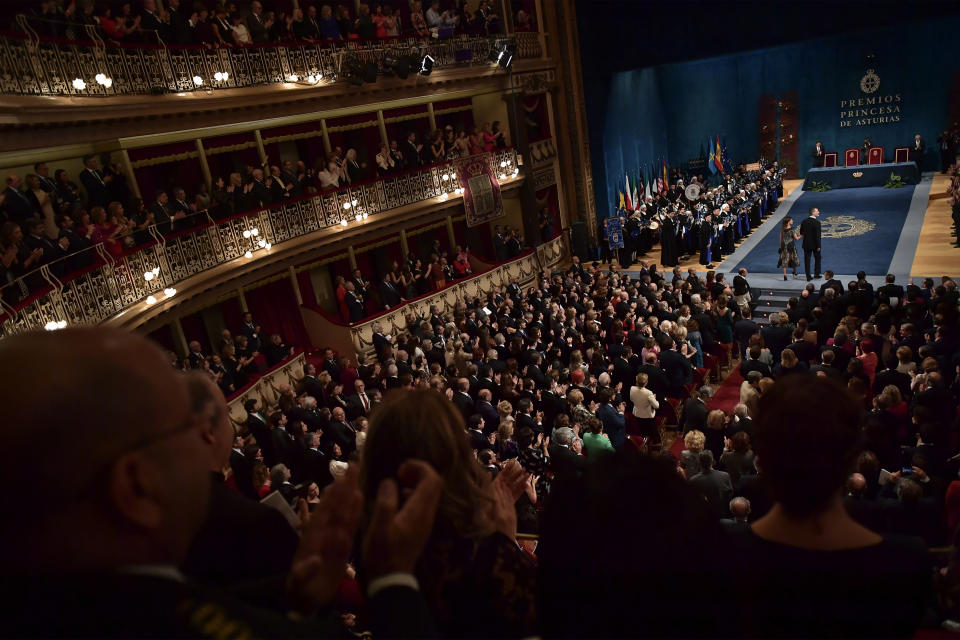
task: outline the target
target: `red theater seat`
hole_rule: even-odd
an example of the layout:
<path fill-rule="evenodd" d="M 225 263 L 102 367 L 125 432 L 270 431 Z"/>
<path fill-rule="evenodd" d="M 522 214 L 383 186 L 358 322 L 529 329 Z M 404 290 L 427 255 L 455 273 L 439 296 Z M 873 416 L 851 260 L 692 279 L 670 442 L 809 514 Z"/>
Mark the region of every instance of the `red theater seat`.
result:
<path fill-rule="evenodd" d="M 838 160 L 838 152 L 828 152 L 824 154 L 824 167 L 836 167 Z"/>
<path fill-rule="evenodd" d="M 845 160 L 845 166 L 854 166 L 860 164 L 860 150 L 855 148 L 851 149 L 847 149 L 844 154 Z"/>
<path fill-rule="evenodd" d="M 907 162 L 909 161 L 909 147 L 899 147 L 895 149 L 895 155 L 894 162 L 898 163 Z"/>
<path fill-rule="evenodd" d="M 878 146 L 874 146 L 869 148 L 868 155 L 868 164 L 872 165 L 877 164 L 882 164 L 884 161 L 884 149 Z"/>

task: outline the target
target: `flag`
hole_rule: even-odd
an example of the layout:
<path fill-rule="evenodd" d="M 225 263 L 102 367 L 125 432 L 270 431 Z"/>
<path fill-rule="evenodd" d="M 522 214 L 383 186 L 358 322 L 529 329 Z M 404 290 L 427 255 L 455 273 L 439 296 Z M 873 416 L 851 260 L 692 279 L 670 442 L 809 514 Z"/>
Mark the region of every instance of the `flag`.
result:
<path fill-rule="evenodd" d="M 651 185 L 650 180 L 650 174 L 649 170 L 645 168 L 644 170 L 645 190 L 645 196 L 652 196 L 653 194 Z"/>
<path fill-rule="evenodd" d="M 623 192 L 618 188 L 619 202 L 618 210 L 620 209 L 624 209 L 625 207 L 625 201 Z"/>
<path fill-rule="evenodd" d="M 709 170 L 714 175 L 717 171 L 715 163 L 715 149 L 714 145 L 712 141 L 708 139 L 707 147 L 709 155 L 707 161 L 707 166 Z"/>
<path fill-rule="evenodd" d="M 667 164 L 665 160 L 666 159 L 662 159 L 662 172 L 664 187 L 665 191 L 669 189 L 669 177 Z"/>
<path fill-rule="evenodd" d="M 716 137 L 714 154 L 714 164 L 718 172 L 719 171 L 724 171 L 723 160 L 722 162 L 723 153 L 720 142 L 720 138 L 718 134 Z"/>
<path fill-rule="evenodd" d="M 725 171 L 729 173 L 732 172 L 732 165 L 730 159 L 728 155 L 726 141 L 725 136 L 723 140 L 721 162 L 724 167 Z"/>
<path fill-rule="evenodd" d="M 625 208 L 628 210 L 632 210 L 631 189 L 628 175 L 625 172 L 625 203 L 621 203 L 621 208 Z"/>
<path fill-rule="evenodd" d="M 638 190 L 637 195 L 637 208 L 639 208 L 645 198 L 645 192 L 642 172 L 641 168 L 635 178 L 635 184 Z"/>
<path fill-rule="evenodd" d="M 633 207 L 632 205 L 632 210 L 638 210 L 640 205 L 640 198 L 637 187 L 637 181 L 635 176 L 632 182 L 632 189 L 631 196 Z"/>

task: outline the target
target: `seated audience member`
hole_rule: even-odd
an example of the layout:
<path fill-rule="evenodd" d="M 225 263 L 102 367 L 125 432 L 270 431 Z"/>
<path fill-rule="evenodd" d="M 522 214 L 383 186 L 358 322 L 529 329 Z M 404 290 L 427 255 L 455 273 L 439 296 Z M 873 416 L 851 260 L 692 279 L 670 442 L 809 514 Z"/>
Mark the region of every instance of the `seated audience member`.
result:
<path fill-rule="evenodd" d="M 178 569 L 209 512 L 213 429 L 210 413 L 197 415 L 185 377 L 169 366 L 162 351 L 140 336 L 100 327 L 20 334 L 0 342 L 0 402 L 7 408 L 0 435 L 3 450 L 33 453 L 8 460 L 1 472 L 6 485 L 29 476 L 30 492 L 6 491 L 1 507 L 24 518 L 17 526 L 2 529 L 2 561 L 7 577 L 2 592 L 8 610 L 4 620 L 5 633 L 23 637 L 73 636 L 128 637 L 146 633 L 168 637 L 204 636 L 214 614 L 222 625 L 249 635 L 307 635 L 322 637 L 346 634 L 343 623 L 328 614 L 346 568 L 362 507 L 354 470 L 328 490 L 304 531 L 286 583 L 286 604 L 298 619 L 261 609 L 186 579 Z M 398 473 L 409 495 L 398 512 L 396 483 L 387 478 L 370 505 L 373 515 L 362 544 L 373 632 L 385 636 L 423 636 L 435 633 L 411 576 L 430 531 L 442 488 L 441 479 L 424 462 L 403 462 Z M 85 385 L 90 380 L 108 381 L 116 401 L 106 404 Z M 70 489 L 64 490 L 62 470 L 70 468 Z M 35 446 L 38 433 L 45 435 L 45 446 Z M 42 364 L 55 360 L 59 365 L 52 369 Z M 68 437 L 79 430 L 82 440 Z"/>
<path fill-rule="evenodd" d="M 739 623 L 758 636 L 789 634 L 812 637 L 827 635 L 910 636 L 920 621 L 928 590 L 929 573 L 924 542 L 915 539 L 881 536 L 860 525 L 845 511 L 842 498 L 845 479 L 855 460 L 860 420 L 860 408 L 842 387 L 822 377 L 787 376 L 761 397 L 756 422 L 756 452 L 775 502 L 769 513 L 755 521 L 747 531 L 734 533 L 732 567 L 736 567 L 732 592 L 736 594 Z"/>
<path fill-rule="evenodd" d="M 417 578 L 442 635 L 523 636 L 535 632 L 535 571 L 529 559 L 515 544 L 516 524 L 515 500 L 523 493 L 527 479 L 516 463 L 506 466 L 491 484 L 490 476 L 475 459 L 463 433 L 462 418 L 458 410 L 442 395 L 429 391 L 391 391 L 372 417 L 362 457 L 361 482 L 368 513 L 388 496 L 380 486 L 394 477 L 403 482 L 407 474 L 403 460 L 414 458 L 434 465 L 443 480 L 443 494 L 429 544 L 417 568 Z"/>

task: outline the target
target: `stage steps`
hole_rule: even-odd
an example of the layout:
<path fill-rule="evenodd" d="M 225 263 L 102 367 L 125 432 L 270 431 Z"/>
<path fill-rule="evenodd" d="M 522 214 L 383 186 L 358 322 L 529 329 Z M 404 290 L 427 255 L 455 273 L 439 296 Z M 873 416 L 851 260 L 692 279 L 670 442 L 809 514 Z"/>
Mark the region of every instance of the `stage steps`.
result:
<path fill-rule="evenodd" d="M 775 288 L 764 288 L 759 290 L 759 295 L 754 299 L 755 307 L 753 311 L 753 318 L 756 323 L 760 325 L 766 325 L 770 323 L 769 318 L 772 313 L 776 313 L 787 310 L 787 303 L 791 297 L 799 297 L 801 291 Z"/>

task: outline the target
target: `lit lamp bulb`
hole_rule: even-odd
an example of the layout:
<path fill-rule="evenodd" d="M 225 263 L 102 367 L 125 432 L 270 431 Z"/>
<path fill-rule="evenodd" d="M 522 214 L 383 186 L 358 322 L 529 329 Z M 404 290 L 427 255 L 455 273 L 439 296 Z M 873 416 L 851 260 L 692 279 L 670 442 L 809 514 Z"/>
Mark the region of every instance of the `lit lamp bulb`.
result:
<path fill-rule="evenodd" d="M 254 236 L 258 236 L 259 232 L 258 228 L 255 227 L 251 229 L 251 234 Z"/>
<path fill-rule="evenodd" d="M 249 239 L 251 235 L 251 231 L 249 230 L 244 230 L 242 235 L 245 239 Z"/>
<path fill-rule="evenodd" d="M 177 292 L 178 291 L 174 288 L 164 288 L 164 293 L 167 298 L 170 298 L 174 296 Z"/>
<path fill-rule="evenodd" d="M 258 246 L 262 248 L 265 247 L 266 243 L 266 241 L 262 239 L 260 239 L 257 244 L 258 244 Z"/>
<path fill-rule="evenodd" d="M 57 329 L 59 324 L 55 321 L 50 321 L 45 324 L 45 327 L 44 327 L 46 331 L 53 331 Z"/>
<path fill-rule="evenodd" d="M 153 268 L 152 273 L 153 271 L 154 276 L 158 276 L 160 271 L 160 267 L 158 266 L 157 266 Z"/>
<path fill-rule="evenodd" d="M 151 305 L 156 304 L 157 300 L 153 295 L 149 295 L 146 299 L 145 301 L 147 305 Z"/>
<path fill-rule="evenodd" d="M 451 174 L 451 179 L 456 179 L 456 174 L 454 173 Z"/>
<path fill-rule="evenodd" d="M 109 89 L 112 85 L 113 81 L 112 82 L 112 78 L 107 77 L 102 84 L 104 87 Z"/>
<path fill-rule="evenodd" d="M 351 207 L 352 206 L 350 202 L 346 202 L 342 205 L 345 210 L 349 210 Z"/>
<path fill-rule="evenodd" d="M 197 75 L 192 77 L 193 83 L 197 86 L 201 86 L 203 83 L 203 79 L 199 76 Z"/>
<path fill-rule="evenodd" d="M 362 215 L 362 217 L 364 220 L 368 218 L 368 213 L 364 212 Z"/>
<path fill-rule="evenodd" d="M 345 218 L 341 220 L 340 224 L 341 226 L 346 227 L 348 224 L 347 220 Z"/>
<path fill-rule="evenodd" d="M 219 82 L 223 80 L 223 76 L 222 72 L 217 71 L 214 75 L 214 77 L 215 81 Z"/>
<path fill-rule="evenodd" d="M 503 169 L 504 168 L 507 166 L 507 162 L 505 161 L 501 161 L 500 165 Z"/>
<path fill-rule="evenodd" d="M 298 75 L 294 74 L 291 74 L 288 79 L 291 82 L 297 82 L 299 79 Z"/>
<path fill-rule="evenodd" d="M 308 83 L 313 84 L 317 81 L 316 80 L 315 76 L 311 74 L 312 75 L 308 75 L 306 79 Z"/>
<path fill-rule="evenodd" d="M 515 168 L 513 172 L 514 177 L 515 176 L 519 173 L 519 169 L 517 168 Z"/>
<path fill-rule="evenodd" d="M 357 200 L 355 199 L 352 200 L 352 205 L 355 206 L 357 205 Z"/>
<path fill-rule="evenodd" d="M 444 181 L 448 181 L 450 178 L 449 174 L 446 174 L 446 173 L 442 175 L 442 180 Z"/>
<path fill-rule="evenodd" d="M 355 218 L 357 222 L 360 222 L 362 219 L 362 214 L 357 213 L 356 218 Z"/>
<path fill-rule="evenodd" d="M 248 259 L 252 258 L 253 256 L 252 252 L 248 250 L 248 251 L 245 252 L 244 257 Z"/>
<path fill-rule="evenodd" d="M 68 323 L 64 320 L 60 320 L 62 321 L 57 322 L 57 329 L 62 329 L 66 327 Z"/>
<path fill-rule="evenodd" d="M 83 90 L 87 87 L 85 83 L 81 78 L 77 78 L 72 81 L 72 86 L 77 90 Z"/>
<path fill-rule="evenodd" d="M 268 252 L 272 248 L 272 244 L 268 242 L 267 242 L 264 247 Z"/>
<path fill-rule="evenodd" d="M 144 273 L 144 278 L 147 282 L 151 281 L 154 277 L 154 273 L 152 271 L 148 271 Z"/>

